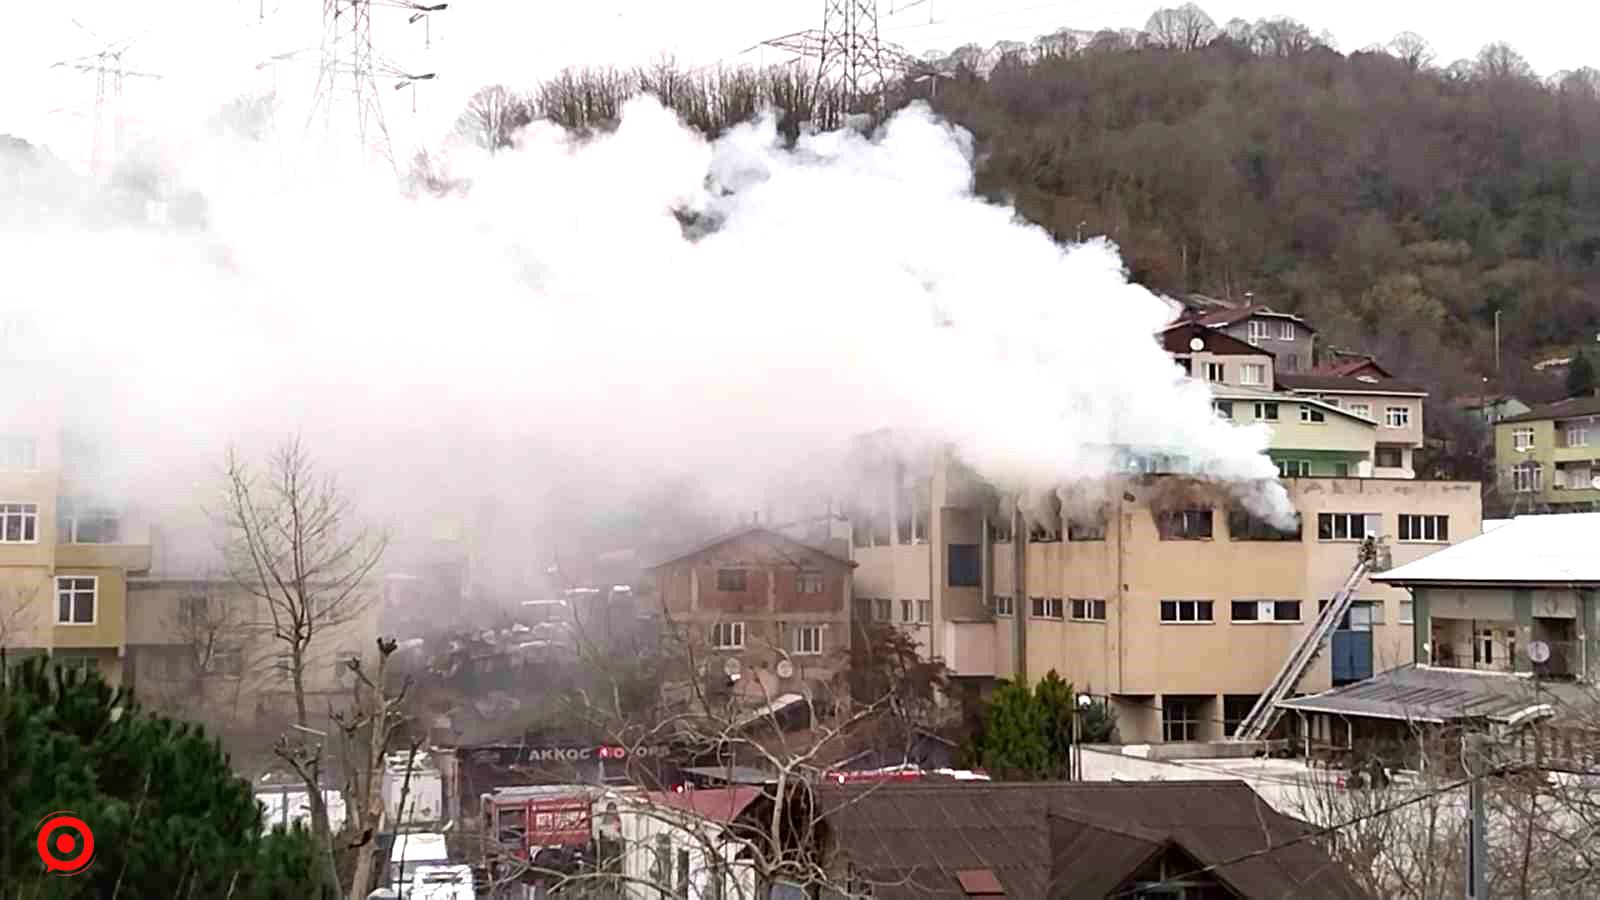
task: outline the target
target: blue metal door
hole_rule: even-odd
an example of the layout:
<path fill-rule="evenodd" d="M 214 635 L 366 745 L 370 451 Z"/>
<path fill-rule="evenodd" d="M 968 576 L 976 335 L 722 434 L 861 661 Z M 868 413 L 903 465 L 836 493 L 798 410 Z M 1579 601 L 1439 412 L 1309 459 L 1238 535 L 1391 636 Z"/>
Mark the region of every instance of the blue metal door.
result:
<path fill-rule="evenodd" d="M 1331 672 L 1333 685 L 1340 685 L 1358 681 L 1372 677 L 1373 672 L 1372 657 L 1372 632 L 1368 630 L 1338 630 L 1333 633 L 1331 644 Z"/>

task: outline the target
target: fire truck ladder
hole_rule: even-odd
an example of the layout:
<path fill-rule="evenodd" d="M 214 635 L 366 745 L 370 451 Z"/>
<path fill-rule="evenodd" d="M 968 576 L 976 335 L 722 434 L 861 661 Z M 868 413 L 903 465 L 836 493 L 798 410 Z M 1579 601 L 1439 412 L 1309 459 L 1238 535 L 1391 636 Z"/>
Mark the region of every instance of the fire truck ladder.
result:
<path fill-rule="evenodd" d="M 1357 563 L 1341 588 L 1321 610 L 1311 629 L 1299 640 L 1266 691 L 1261 696 L 1235 732 L 1234 739 L 1240 741 L 1257 741 L 1270 734 L 1282 713 L 1277 704 L 1292 695 L 1307 670 L 1316 659 L 1349 608 L 1361 582 L 1377 561 L 1377 538 L 1369 534 L 1361 544 Z"/>

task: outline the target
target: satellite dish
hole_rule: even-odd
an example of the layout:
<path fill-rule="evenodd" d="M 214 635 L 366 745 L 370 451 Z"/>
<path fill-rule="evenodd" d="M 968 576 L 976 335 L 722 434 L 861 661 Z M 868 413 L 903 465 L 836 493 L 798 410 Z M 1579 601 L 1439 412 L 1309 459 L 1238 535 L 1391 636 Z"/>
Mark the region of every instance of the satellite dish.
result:
<path fill-rule="evenodd" d="M 1548 661 L 1551 655 L 1551 650 L 1549 644 L 1543 641 L 1532 641 L 1528 647 L 1528 656 L 1531 661 L 1537 664 L 1542 664 Z"/>
<path fill-rule="evenodd" d="M 780 679 L 785 679 L 791 678 L 794 674 L 794 667 L 791 661 L 784 659 L 776 663 L 776 673 Z"/>
<path fill-rule="evenodd" d="M 1591 479 L 1591 487 L 1597 490 L 1600 490 L 1600 476 L 1596 476 Z"/>
<path fill-rule="evenodd" d="M 741 673 L 741 665 L 738 659 L 729 657 L 724 663 L 723 670 L 726 675 L 731 678 L 736 677 Z"/>
<path fill-rule="evenodd" d="M 1200 351 L 1204 349 L 1205 345 L 1203 339 L 1197 336 L 1190 339 L 1189 346 L 1192 351 Z"/>

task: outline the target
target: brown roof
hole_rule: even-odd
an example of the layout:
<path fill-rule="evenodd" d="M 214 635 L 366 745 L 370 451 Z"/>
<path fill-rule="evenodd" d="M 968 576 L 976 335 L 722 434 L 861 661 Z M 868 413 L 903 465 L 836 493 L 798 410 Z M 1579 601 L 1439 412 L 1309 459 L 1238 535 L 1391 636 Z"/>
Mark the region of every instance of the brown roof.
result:
<path fill-rule="evenodd" d="M 990 870 L 1010 897 L 1108 897 L 1123 889 L 1134 872 L 1157 855 L 1175 847 L 1241 897 L 1356 898 L 1365 896 L 1349 875 L 1312 842 L 1310 826 L 1274 811 L 1248 785 L 1238 781 L 1192 781 L 1184 782 L 1056 782 L 1015 784 L 980 782 L 876 784 L 820 787 L 822 809 L 843 853 L 880 898 L 964 898 L 961 871 Z"/>
<path fill-rule="evenodd" d="M 1192 338 L 1199 337 L 1205 342 L 1207 352 L 1219 355 L 1260 355 L 1272 358 L 1272 353 L 1249 343 L 1191 320 L 1184 320 L 1168 326 L 1159 332 L 1164 349 L 1169 353 L 1183 355 L 1193 353 L 1189 343 Z"/>
<path fill-rule="evenodd" d="M 1378 378 L 1368 381 L 1361 377 L 1320 374 L 1280 373 L 1275 377 L 1279 386 L 1297 391 L 1355 392 L 1385 394 L 1411 394 L 1426 395 L 1427 391 L 1418 385 L 1390 378 Z"/>
<path fill-rule="evenodd" d="M 1209 326 L 1226 326 L 1256 316 L 1293 320 L 1313 332 L 1317 331 L 1311 325 L 1293 314 L 1273 311 L 1265 305 L 1256 304 L 1219 309 L 1193 316 L 1190 320 Z"/>
<path fill-rule="evenodd" d="M 1577 416 L 1600 415 L 1600 395 L 1574 397 L 1533 407 L 1529 412 L 1499 420 L 1498 424 L 1512 423 L 1565 418 Z"/>
<path fill-rule="evenodd" d="M 825 549 L 808 544 L 762 526 L 757 525 L 742 527 L 686 549 L 672 552 L 650 563 L 647 569 L 656 569 L 673 562 L 694 556 L 737 539 L 748 536 L 759 536 L 774 542 L 779 542 L 813 552 L 840 564 L 853 568 L 859 564 L 854 561 L 831 552 Z"/>

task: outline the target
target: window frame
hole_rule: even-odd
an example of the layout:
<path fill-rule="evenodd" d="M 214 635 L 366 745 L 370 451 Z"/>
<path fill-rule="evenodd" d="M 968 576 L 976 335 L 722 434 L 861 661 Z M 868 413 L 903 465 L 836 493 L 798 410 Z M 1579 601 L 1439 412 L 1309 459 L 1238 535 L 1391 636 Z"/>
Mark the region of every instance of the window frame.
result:
<path fill-rule="evenodd" d="M 0 503 L 0 544 L 39 544 L 39 533 L 40 521 L 39 504 L 22 502 Z M 9 525 L 13 518 L 20 522 L 18 532 L 22 536 L 14 540 L 8 537 Z"/>
<path fill-rule="evenodd" d="M 1072 621 L 1102 623 L 1106 621 L 1106 600 L 1099 598 L 1087 598 L 1075 597 L 1070 599 L 1070 617 Z"/>
<path fill-rule="evenodd" d="M 1266 365 L 1262 363 L 1243 363 L 1240 368 L 1240 385 L 1245 386 L 1264 386 Z M 1254 380 L 1251 379 L 1254 372 Z"/>
<path fill-rule="evenodd" d="M 743 620 L 716 621 L 711 625 L 708 644 L 715 650 L 741 650 L 745 648 L 746 636 L 746 624 Z"/>
<path fill-rule="evenodd" d="M 794 586 L 796 595 L 822 595 L 825 591 L 825 574 L 820 571 L 814 571 L 803 570 L 796 573 Z"/>
<path fill-rule="evenodd" d="M 1030 618 L 1043 620 L 1060 621 L 1065 620 L 1065 603 L 1063 597 L 1033 596 L 1030 599 Z"/>
<path fill-rule="evenodd" d="M 1376 527 L 1371 531 L 1374 535 L 1382 536 L 1382 515 L 1375 513 L 1343 512 L 1318 512 L 1318 540 L 1324 542 L 1359 542 L 1365 539 L 1370 524 L 1375 521 Z M 1360 517 L 1360 534 L 1352 536 L 1348 526 L 1356 521 L 1354 517 Z M 1337 525 L 1342 522 L 1345 526 L 1346 536 L 1339 536 Z M 1329 524 L 1328 532 L 1330 536 L 1324 537 L 1323 524 L 1325 518 Z"/>
<path fill-rule="evenodd" d="M 1376 468 L 1404 468 L 1404 455 L 1403 448 L 1388 446 L 1375 446 L 1373 463 Z M 1380 455 L 1386 452 L 1394 453 L 1393 465 L 1386 465 Z"/>
<path fill-rule="evenodd" d="M 1162 625 L 1210 625 L 1215 623 L 1214 601 L 1202 599 L 1161 599 L 1159 603 L 1159 620 Z M 1192 618 L 1183 618 L 1182 613 L 1186 603 L 1192 612 Z M 1169 618 L 1168 613 L 1170 603 L 1173 615 Z M 1205 618 L 1199 618 L 1202 610 L 1205 614 Z"/>
<path fill-rule="evenodd" d="M 1286 625 L 1303 624 L 1303 601 L 1296 599 L 1238 599 L 1230 601 L 1230 624 L 1253 625 Z M 1241 616 L 1240 613 L 1248 608 L 1250 615 Z M 1270 617 L 1264 617 L 1263 613 L 1269 611 L 1270 606 Z M 1292 612 L 1292 617 L 1286 617 L 1286 612 Z"/>
<path fill-rule="evenodd" d="M 1411 428 L 1410 417 L 1411 408 L 1407 406 L 1386 406 L 1384 412 L 1384 427 L 1397 430 Z"/>
<path fill-rule="evenodd" d="M 1542 467 L 1538 462 L 1528 461 L 1512 466 L 1513 486 L 1513 493 L 1539 493 L 1542 489 Z M 1521 484 L 1526 480 L 1526 485 Z"/>
<path fill-rule="evenodd" d="M 1366 402 L 1361 402 L 1350 404 L 1344 408 L 1347 412 L 1360 417 L 1369 421 L 1374 421 L 1372 417 L 1372 407 L 1370 403 Z"/>
<path fill-rule="evenodd" d="M 1536 432 L 1533 427 L 1525 428 L 1512 428 L 1512 449 L 1519 451 L 1532 450 L 1536 445 Z"/>
<path fill-rule="evenodd" d="M 1399 516 L 1397 535 L 1398 542 L 1415 543 L 1449 543 L 1449 516 L 1445 514 L 1429 514 L 1403 513 Z"/>
<path fill-rule="evenodd" d="M 1301 423 L 1308 424 L 1324 424 L 1326 421 L 1326 413 L 1322 410 L 1309 403 L 1303 402 L 1298 404 L 1299 410 L 1299 419 Z"/>
<path fill-rule="evenodd" d="M 56 605 L 55 626 L 93 626 L 98 624 L 98 575 L 57 574 L 54 578 Z M 84 590 L 80 585 L 63 589 L 62 582 L 89 582 L 87 591 L 90 602 L 90 615 L 87 621 L 76 620 L 77 608 L 76 598 Z M 69 617 L 63 619 L 62 604 L 64 590 L 72 598 Z"/>
<path fill-rule="evenodd" d="M 1206 362 L 1205 367 L 1206 381 L 1210 383 L 1226 384 L 1226 365 L 1222 362 Z"/>
<path fill-rule="evenodd" d="M 1259 401 L 1254 403 L 1254 416 L 1257 421 L 1270 421 L 1274 422 L 1279 421 L 1279 403 L 1275 401 Z"/>
<path fill-rule="evenodd" d="M 1206 541 L 1215 539 L 1215 509 L 1208 507 L 1203 509 L 1199 508 L 1188 508 L 1168 510 L 1161 513 L 1161 523 L 1159 529 L 1159 538 L 1163 541 Z M 1205 525 L 1203 536 L 1191 534 L 1189 526 L 1191 522 L 1198 524 L 1201 520 L 1198 515 L 1203 512 Z"/>
<path fill-rule="evenodd" d="M 816 623 L 796 623 L 790 625 L 790 641 L 789 654 L 797 656 L 819 656 L 823 654 L 823 634 L 824 624 Z M 803 635 L 809 635 L 814 639 L 810 641 L 802 639 Z M 813 644 L 810 650 L 804 647 L 807 643 Z"/>
<path fill-rule="evenodd" d="M 1399 600 L 1398 624 L 1405 625 L 1414 625 L 1414 600 L 1407 598 Z"/>
<path fill-rule="evenodd" d="M 1275 461 L 1281 478 L 1300 477 L 1311 477 L 1312 461 L 1305 459 L 1279 459 Z"/>
<path fill-rule="evenodd" d="M 1584 448 L 1588 446 L 1589 430 L 1589 423 L 1569 422 L 1563 426 L 1563 436 L 1566 448 Z M 1579 437 L 1578 442 L 1573 440 L 1574 435 Z"/>
<path fill-rule="evenodd" d="M 0 436 L 0 469 L 11 471 L 35 471 L 39 470 L 38 457 L 38 439 L 27 435 L 5 434 Z M 25 451 L 16 454 L 18 461 L 13 462 L 13 450 L 19 449 Z"/>
<path fill-rule="evenodd" d="M 1224 399 L 1214 399 L 1212 403 L 1214 415 L 1231 420 L 1234 418 L 1233 411 L 1233 401 Z"/>
<path fill-rule="evenodd" d="M 1269 322 L 1253 318 L 1246 321 L 1246 342 L 1253 346 L 1259 346 L 1264 341 L 1270 339 Z"/>
<path fill-rule="evenodd" d="M 1278 320 L 1279 330 L 1278 340 L 1286 342 L 1293 342 L 1297 340 L 1295 324 L 1292 320 Z"/>
<path fill-rule="evenodd" d="M 1198 740 L 1200 730 L 1203 720 L 1200 714 L 1198 702 L 1187 698 L 1165 698 L 1161 710 L 1161 719 L 1163 742 L 1168 743 L 1188 742 Z M 1175 730 L 1182 735 L 1178 737 L 1173 736 Z"/>
<path fill-rule="evenodd" d="M 980 544 L 946 543 L 946 585 L 952 588 L 980 588 L 982 584 L 982 553 Z M 958 573 L 962 576 L 958 581 Z"/>
<path fill-rule="evenodd" d="M 994 615 L 998 617 L 1010 617 L 1014 616 L 1015 610 L 1015 598 L 1011 595 L 996 594 L 992 596 L 991 602 Z"/>

